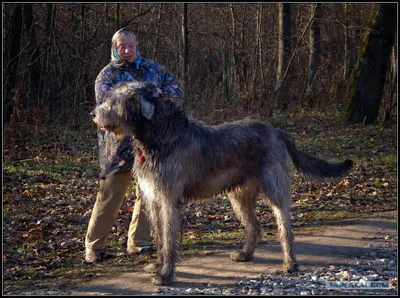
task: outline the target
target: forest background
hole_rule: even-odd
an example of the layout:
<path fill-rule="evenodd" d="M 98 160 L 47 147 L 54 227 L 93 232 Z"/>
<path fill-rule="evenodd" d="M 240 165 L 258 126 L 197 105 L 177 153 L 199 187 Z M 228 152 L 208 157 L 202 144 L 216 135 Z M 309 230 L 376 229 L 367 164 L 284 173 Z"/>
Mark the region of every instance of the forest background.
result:
<path fill-rule="evenodd" d="M 389 36 L 396 36 L 397 13 L 390 13 L 397 4 L 386 4 L 386 10 L 375 4 L 357 3 L 312 4 L 306 3 L 236 3 L 173 4 L 167 3 L 100 3 L 96 4 L 80 3 L 4 3 L 3 8 L 4 39 L 3 57 L 4 65 L 3 94 L 4 122 L 34 125 L 61 123 L 84 125 L 90 122 L 88 114 L 95 104 L 94 93 L 94 81 L 98 73 L 110 60 L 111 37 L 115 31 L 124 26 L 128 26 L 136 32 L 142 56 L 162 63 L 176 76 L 185 93 L 184 110 L 191 115 L 209 122 L 217 122 L 247 116 L 271 116 L 277 107 L 279 111 L 289 108 L 298 112 L 304 108 L 335 109 L 343 112 L 343 117 L 351 118 L 346 112 L 351 104 L 351 75 L 357 72 L 357 64 L 365 58 L 361 53 L 363 42 L 369 36 L 374 35 L 374 24 L 379 15 L 390 21 Z M 384 71 L 383 93 L 376 109 L 386 121 L 396 113 L 396 45 L 385 56 L 390 56 L 389 71 Z M 381 82 L 377 80 L 373 83 L 376 90 Z"/>

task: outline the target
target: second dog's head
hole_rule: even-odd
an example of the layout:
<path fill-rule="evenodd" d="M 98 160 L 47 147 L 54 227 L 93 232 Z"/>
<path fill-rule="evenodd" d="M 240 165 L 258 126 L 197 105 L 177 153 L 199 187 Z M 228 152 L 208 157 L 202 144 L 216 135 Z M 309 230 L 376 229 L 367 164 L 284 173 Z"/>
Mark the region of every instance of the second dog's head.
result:
<path fill-rule="evenodd" d="M 119 135 L 127 135 L 131 134 L 130 128 L 135 122 L 138 123 L 144 116 L 148 121 L 153 117 L 155 106 L 153 101 L 163 93 L 151 82 L 135 82 L 126 82 L 118 84 L 115 88 L 106 94 L 103 102 L 99 105 L 90 113 L 92 116 L 94 121 L 100 129 L 111 131 Z"/>

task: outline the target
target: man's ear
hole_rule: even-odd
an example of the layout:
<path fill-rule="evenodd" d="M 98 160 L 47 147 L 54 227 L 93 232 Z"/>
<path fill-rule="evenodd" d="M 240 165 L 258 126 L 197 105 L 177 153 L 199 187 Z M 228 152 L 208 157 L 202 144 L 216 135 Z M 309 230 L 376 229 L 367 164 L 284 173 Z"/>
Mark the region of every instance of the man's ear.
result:
<path fill-rule="evenodd" d="M 142 115 L 143 115 L 149 120 L 152 118 L 154 111 L 155 108 L 153 103 L 149 102 L 147 99 L 143 99 L 142 97 L 141 102 L 141 111 Z"/>

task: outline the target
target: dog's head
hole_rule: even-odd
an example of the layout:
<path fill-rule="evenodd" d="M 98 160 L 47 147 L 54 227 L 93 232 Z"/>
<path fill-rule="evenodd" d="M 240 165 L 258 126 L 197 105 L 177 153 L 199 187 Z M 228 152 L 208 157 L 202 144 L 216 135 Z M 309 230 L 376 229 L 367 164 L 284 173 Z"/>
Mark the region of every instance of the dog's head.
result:
<path fill-rule="evenodd" d="M 92 116 L 94 121 L 100 129 L 108 130 L 120 135 L 124 135 L 131 134 L 129 127 L 135 123 L 139 123 L 142 117 L 145 117 L 148 121 L 153 117 L 155 106 L 155 101 L 162 93 L 153 83 L 149 82 L 127 82 L 118 84 L 115 88 L 107 93 L 103 102 L 99 105 L 90 113 Z"/>

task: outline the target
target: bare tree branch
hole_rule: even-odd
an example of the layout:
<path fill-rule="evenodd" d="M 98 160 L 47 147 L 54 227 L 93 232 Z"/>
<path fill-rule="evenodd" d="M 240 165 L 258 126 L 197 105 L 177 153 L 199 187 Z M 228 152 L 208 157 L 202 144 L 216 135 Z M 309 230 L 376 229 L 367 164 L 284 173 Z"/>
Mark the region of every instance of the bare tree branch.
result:
<path fill-rule="evenodd" d="M 277 97 L 277 95 L 281 88 L 286 78 L 293 60 L 297 53 L 299 46 L 302 41 L 305 34 L 312 23 L 314 19 L 315 12 L 317 5 L 315 3 L 312 15 L 300 38 L 292 55 L 291 59 L 290 59 L 287 67 L 283 77 L 278 88 L 275 91 L 275 95 L 273 96 Z"/>

